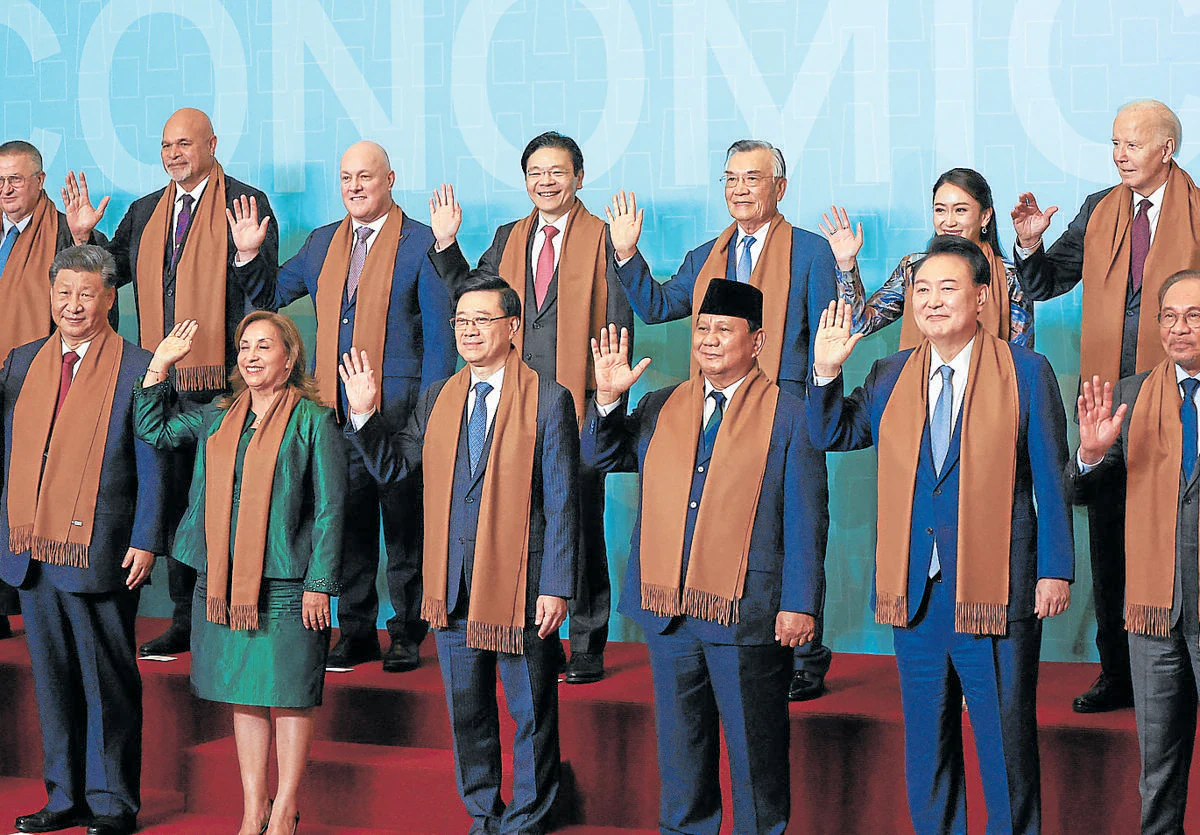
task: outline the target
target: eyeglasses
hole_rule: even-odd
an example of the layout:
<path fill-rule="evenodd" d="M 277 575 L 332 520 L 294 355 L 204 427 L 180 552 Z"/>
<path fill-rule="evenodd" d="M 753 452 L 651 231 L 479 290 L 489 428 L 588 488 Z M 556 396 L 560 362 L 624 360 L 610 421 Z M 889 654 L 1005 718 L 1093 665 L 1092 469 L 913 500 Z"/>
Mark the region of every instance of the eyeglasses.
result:
<path fill-rule="evenodd" d="M 1167 310 L 1159 313 L 1156 318 L 1162 328 L 1172 328 L 1178 323 L 1180 316 L 1175 310 Z M 1195 330 L 1200 328 L 1200 309 L 1192 308 L 1183 313 L 1183 319 L 1189 328 Z"/>
<path fill-rule="evenodd" d="M 533 182 L 541 179 L 543 176 L 548 175 L 554 181 L 558 182 L 563 181 L 574 175 L 572 172 L 561 169 L 551 169 L 547 170 L 531 169 L 526 172 L 525 176 L 527 181 Z"/>
<path fill-rule="evenodd" d="M 760 185 L 776 179 L 773 175 L 762 175 L 757 173 L 737 174 L 727 172 L 719 178 L 719 182 L 727 189 L 735 188 L 739 183 L 743 184 L 748 188 L 753 189 Z"/>
<path fill-rule="evenodd" d="M 23 188 L 25 184 L 34 178 L 27 177 L 23 175 L 11 175 L 7 176 L 0 176 L 0 188 L 6 186 L 15 190 Z"/>
<path fill-rule="evenodd" d="M 449 320 L 449 324 L 454 331 L 463 330 L 471 326 L 479 330 L 486 330 L 491 328 L 497 322 L 511 317 L 499 316 L 497 317 L 476 317 L 472 318 L 454 317 Z"/>

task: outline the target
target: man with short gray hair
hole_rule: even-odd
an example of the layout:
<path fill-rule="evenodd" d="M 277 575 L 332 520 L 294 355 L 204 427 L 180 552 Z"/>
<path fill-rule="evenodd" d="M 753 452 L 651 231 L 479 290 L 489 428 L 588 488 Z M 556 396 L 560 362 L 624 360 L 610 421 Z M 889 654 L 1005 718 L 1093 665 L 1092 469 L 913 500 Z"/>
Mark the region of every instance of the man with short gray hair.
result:
<path fill-rule="evenodd" d="M 1200 189 L 1175 161 L 1182 140 L 1180 121 L 1167 105 L 1153 100 L 1140 100 L 1124 105 L 1116 115 L 1112 129 L 1113 161 L 1122 183 L 1088 196 L 1076 217 L 1053 245 L 1046 249 L 1041 239 L 1058 207 L 1041 210 L 1032 192 L 1021 193 L 1012 215 L 1017 238 L 1015 253 L 1019 279 L 1029 299 L 1042 302 L 1064 294 L 1083 282 L 1080 358 L 1080 380 L 1100 379 L 1113 381 L 1152 369 L 1164 356 L 1156 321 L 1155 295 L 1166 278 L 1179 270 L 1200 268 Z M 1088 507 L 1093 592 L 1101 673 L 1089 691 L 1074 699 L 1073 710 L 1083 713 L 1106 711 L 1133 705 L 1128 643 L 1123 622 L 1125 575 L 1125 498 L 1123 486 L 1116 481 L 1105 489 L 1094 489 Z"/>
<path fill-rule="evenodd" d="M 765 331 L 770 335 L 759 360 L 764 372 L 784 390 L 805 400 L 805 384 L 816 326 L 823 310 L 836 296 L 835 259 L 825 238 L 790 224 L 778 210 L 788 185 L 784 158 L 780 150 L 764 140 L 744 139 L 730 145 L 721 181 L 732 222 L 718 237 L 689 252 L 675 276 L 661 284 L 654 279 L 649 265 L 637 249 L 644 211 L 637 208 L 635 194 L 618 193 L 606 210 L 615 251 L 617 274 L 635 311 L 648 325 L 688 317 L 698 308 L 711 278 L 724 278 L 753 285 L 764 291 Z M 822 644 L 824 587 L 822 578 L 814 638 L 796 649 L 788 696 L 793 701 L 809 700 L 822 695 L 832 652 Z M 820 518 L 820 553 L 823 561 L 828 527 L 827 501 Z M 813 455 L 821 460 L 820 471 L 808 476 L 826 483 L 823 455 Z"/>

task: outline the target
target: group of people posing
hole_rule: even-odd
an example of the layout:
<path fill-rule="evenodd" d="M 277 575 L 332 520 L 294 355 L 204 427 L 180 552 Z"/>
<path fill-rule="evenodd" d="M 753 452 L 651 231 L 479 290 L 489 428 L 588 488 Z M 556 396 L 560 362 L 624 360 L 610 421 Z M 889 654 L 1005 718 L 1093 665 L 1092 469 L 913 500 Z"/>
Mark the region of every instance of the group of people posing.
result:
<path fill-rule="evenodd" d="M 224 174 L 209 118 L 188 108 L 167 120 L 160 147 L 169 185 L 132 203 L 110 239 L 98 232 L 109 198 L 93 203 L 84 174 L 68 173 L 59 211 L 46 192 L 40 152 L 22 140 L 0 144 L 0 399 L 4 443 L 0 536 L 0 615 L 23 613 L 43 737 L 47 806 L 15 820 L 21 833 L 86 825 L 92 835 L 133 833 L 140 804 L 141 688 L 135 655 L 190 653 L 195 695 L 231 704 L 244 796 L 240 835 L 292 833 L 326 667 L 381 661 L 390 673 L 415 669 L 426 630 L 433 628 L 449 712 L 459 793 L 478 833 L 545 832 L 559 787 L 558 686 L 602 679 L 611 600 L 604 532 L 605 474 L 637 471 L 641 494 L 619 609 L 643 627 L 653 670 L 663 832 L 715 834 L 720 829 L 719 740 L 723 728 L 732 779 L 735 832 L 783 832 L 789 816 L 788 701 L 821 697 L 831 654 L 822 639 L 829 506 L 825 452 L 877 447 L 876 621 L 892 625 L 902 693 L 908 806 L 917 833 L 966 833 L 961 704 L 970 712 L 991 832 L 1040 832 L 1040 786 L 1035 701 L 1042 620 L 1068 608 L 1075 563 L 1070 503 L 1088 504 L 1101 677 L 1073 706 L 1079 712 L 1135 707 L 1141 749 L 1142 832 L 1182 832 L 1200 676 L 1200 577 L 1196 391 L 1200 386 L 1200 191 L 1176 162 L 1181 124 L 1166 105 L 1146 99 L 1120 109 L 1111 136 L 1120 184 L 1091 196 L 1056 244 L 1041 241 L 1056 210 L 1023 193 L 1011 213 L 1016 241 L 1007 259 L 988 182 L 969 168 L 947 170 L 932 187 L 933 238 L 867 298 L 857 264 L 864 231 L 835 205 L 813 233 L 791 225 L 778 210 L 788 186 L 783 153 L 760 139 L 732 143 L 721 178 L 732 223 L 660 283 L 639 250 L 644 211 L 622 190 L 596 216 L 580 202 L 584 156 L 573 139 L 552 131 L 532 139 L 520 158 L 532 212 L 502 227 L 474 270 L 456 241 L 464 213 L 449 184 L 432 194 L 429 226 L 406 215 L 391 197 L 395 178 L 383 147 L 359 141 L 340 158 L 344 218 L 315 230 L 284 265 L 267 195 Z M 1069 454 L 1063 401 L 1050 363 L 1034 351 L 1034 304 L 1083 285 L 1078 452 Z M 647 325 L 691 317 L 691 376 L 631 403 L 627 394 L 652 361 L 634 359 L 634 312 Z M 133 619 L 156 555 L 167 555 L 174 617 L 166 633 L 136 648 Z M 900 351 L 879 361 L 847 397 L 841 371 L 859 339 L 901 318 Z M 516 727 L 511 801 L 502 800 L 497 676 Z M 294 322 L 274 311 L 309 295 L 318 325 L 310 363 Z M 140 346 L 114 332 L 116 288 L 133 283 Z M 377 641 L 375 576 L 383 559 L 393 609 L 386 652 Z M 280 775 L 272 798 L 267 779 L 272 738 Z M 329 648 L 334 595 L 341 639 Z M 557 633 L 569 621 L 569 659 Z"/>

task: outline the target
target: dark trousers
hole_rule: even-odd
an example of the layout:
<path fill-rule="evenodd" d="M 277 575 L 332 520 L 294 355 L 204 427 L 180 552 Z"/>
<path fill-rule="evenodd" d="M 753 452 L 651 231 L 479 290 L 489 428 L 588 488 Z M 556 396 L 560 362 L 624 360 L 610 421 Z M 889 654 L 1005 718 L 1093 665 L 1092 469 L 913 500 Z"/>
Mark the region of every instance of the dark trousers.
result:
<path fill-rule="evenodd" d="M 136 815 L 140 807 L 140 789 L 142 710 L 140 675 L 136 663 L 134 629 L 139 593 L 124 590 L 105 594 L 74 594 L 60 591 L 48 582 L 36 562 L 30 569 L 31 577 L 20 591 L 44 750 L 43 769 L 50 811 L 87 808 L 93 815 Z"/>
<path fill-rule="evenodd" d="M 18 592 L 15 588 L 0 580 L 0 616 L 19 615 L 21 611 Z"/>
<path fill-rule="evenodd" d="M 1168 638 L 1159 638 L 1130 633 L 1129 640 L 1135 710 L 1141 762 L 1140 791 L 1142 800 L 1141 827 L 1142 835 L 1175 835 L 1182 834 L 1197 722 L 1198 684 L 1200 680 L 1200 632 L 1194 622 L 1186 629 L 1175 628 Z"/>
<path fill-rule="evenodd" d="M 421 559 L 421 488 L 412 482 L 381 488 L 367 471 L 357 450 L 348 444 L 349 478 L 343 541 L 342 593 L 338 600 L 337 619 L 342 635 L 351 639 L 375 641 L 379 608 L 376 580 L 381 553 L 380 531 L 382 518 L 383 548 L 386 564 L 385 572 L 389 596 L 395 613 L 386 623 L 391 640 L 414 646 L 422 642 L 428 626 L 420 617 L 422 590 Z"/>
<path fill-rule="evenodd" d="M 173 542 L 175 532 L 188 505 L 189 491 L 195 460 L 194 449 L 183 449 L 166 453 L 168 461 L 163 488 L 167 493 L 165 510 L 169 544 Z M 192 597 L 196 579 L 195 569 L 168 556 L 167 562 L 168 592 L 173 605 L 172 616 L 172 627 L 186 635 L 191 633 Z"/>
<path fill-rule="evenodd" d="M 1130 672 L 1130 653 L 1123 615 L 1125 583 L 1125 490 L 1123 476 L 1114 479 L 1107 471 L 1097 473 L 1092 477 L 1105 479 L 1103 483 L 1095 485 L 1088 511 L 1093 600 L 1097 625 L 1096 642 L 1103 674 L 1119 683 L 1129 681 Z"/>
<path fill-rule="evenodd" d="M 777 645 L 755 646 L 717 645 L 700 640 L 689 627 L 688 617 L 673 623 L 664 634 L 646 634 L 653 677 L 659 769 L 661 782 L 660 832 L 714 835 L 720 831 L 722 815 L 719 781 L 720 731 L 724 729 L 732 783 L 734 833 L 783 833 L 791 810 L 788 751 L 790 734 L 787 701 L 790 653 Z"/>
<path fill-rule="evenodd" d="M 524 630 L 524 655 L 467 648 L 465 619 L 453 619 L 448 628 L 434 632 L 451 723 L 458 791 L 474 822 L 471 833 L 543 833 L 547 827 L 547 819 L 559 789 L 560 757 L 558 727 L 557 659 L 552 647 L 559 639 L 553 635 L 547 640 L 538 639 L 536 627 Z M 506 807 L 500 795 L 502 764 L 496 682 L 498 676 L 503 685 L 508 713 L 515 723 L 512 801 Z"/>
<path fill-rule="evenodd" d="M 569 639 L 572 653 L 603 653 L 608 639 L 611 603 L 611 588 L 604 527 L 605 503 L 605 473 L 581 465 L 579 476 L 581 508 L 580 518 L 581 548 L 575 595 L 568 603 L 569 613 Z"/>
<path fill-rule="evenodd" d="M 975 742 L 988 816 L 987 833 L 1040 833 L 1040 764 L 1037 746 L 1035 701 L 1042 623 L 1035 618 L 1009 622 L 1007 637 L 976 636 L 954 632 L 954 584 L 929 581 L 922 610 L 910 628 L 895 628 L 893 634 L 901 689 L 905 735 L 905 770 L 910 814 L 916 835 L 966 835 L 967 828 L 961 705 L 965 696 Z"/>

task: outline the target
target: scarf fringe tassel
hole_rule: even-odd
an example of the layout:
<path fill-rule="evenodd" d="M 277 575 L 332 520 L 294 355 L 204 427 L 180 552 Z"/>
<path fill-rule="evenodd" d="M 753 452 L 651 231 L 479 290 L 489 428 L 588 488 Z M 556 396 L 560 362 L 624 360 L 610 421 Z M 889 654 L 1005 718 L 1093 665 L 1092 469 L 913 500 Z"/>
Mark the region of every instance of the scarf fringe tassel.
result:
<path fill-rule="evenodd" d="M 85 569 L 89 568 L 89 546 L 82 543 L 65 542 L 34 535 L 34 525 L 22 525 L 10 530 L 9 548 L 15 555 L 29 550 L 31 559 L 48 564 Z"/>
<path fill-rule="evenodd" d="M 224 389 L 226 385 L 226 370 L 224 366 L 207 366 L 181 367 L 175 367 L 177 389 L 181 391 L 207 391 Z"/>
<path fill-rule="evenodd" d="M 466 645 L 470 648 L 519 655 L 523 654 L 523 628 L 517 626 L 485 623 L 469 620 L 467 624 Z"/>
<path fill-rule="evenodd" d="M 642 582 L 641 587 L 641 608 L 659 616 L 672 617 L 681 615 L 679 589 L 675 587 L 668 587 Z"/>
<path fill-rule="evenodd" d="M 432 629 L 445 629 L 448 625 L 448 619 L 445 600 L 428 597 L 424 597 L 422 601 L 421 612 L 421 619 L 427 621 Z"/>
<path fill-rule="evenodd" d="M 739 601 L 735 598 L 726 598 L 712 593 L 686 587 L 683 594 L 682 613 L 690 616 L 717 623 L 723 626 L 729 626 L 739 622 Z"/>
<path fill-rule="evenodd" d="M 969 602 L 961 601 L 956 603 L 955 616 L 955 632 L 967 634 L 1004 636 L 1007 632 L 1007 604 L 1003 603 Z"/>
<path fill-rule="evenodd" d="M 877 623 L 903 628 L 908 626 L 907 601 L 907 595 L 900 595 L 884 592 L 877 592 L 877 597 L 875 613 L 875 619 Z"/>
<path fill-rule="evenodd" d="M 1138 634 L 1164 638 L 1170 635 L 1171 608 L 1166 607 L 1127 603 L 1125 609 L 1125 626 L 1127 631 Z"/>
<path fill-rule="evenodd" d="M 243 605 L 230 606 L 224 598 L 216 597 L 206 597 L 206 617 L 209 622 L 224 625 L 228 625 L 231 630 L 259 630 L 259 615 L 257 605 Z"/>

